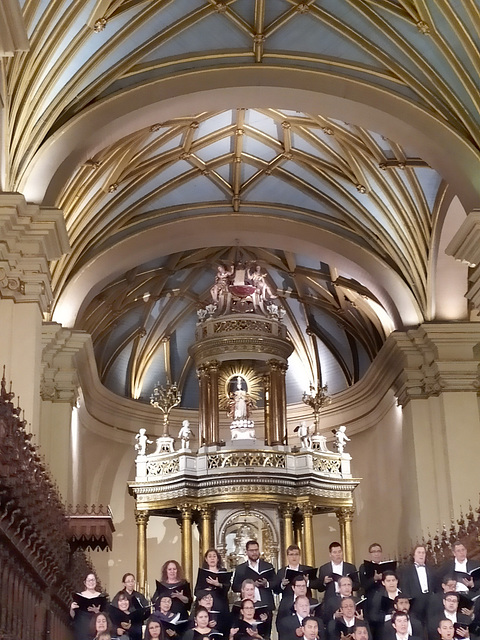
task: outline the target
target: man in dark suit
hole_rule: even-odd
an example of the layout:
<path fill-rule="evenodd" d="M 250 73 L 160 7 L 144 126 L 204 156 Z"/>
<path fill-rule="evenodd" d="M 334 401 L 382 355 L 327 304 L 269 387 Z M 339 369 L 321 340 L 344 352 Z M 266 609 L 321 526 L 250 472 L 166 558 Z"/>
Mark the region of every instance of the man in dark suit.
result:
<path fill-rule="evenodd" d="M 399 595 L 394 599 L 394 613 L 399 612 L 404 613 L 408 615 L 408 622 L 407 627 L 408 635 L 420 638 L 424 638 L 423 627 L 421 622 L 412 615 L 410 615 L 410 600 L 407 596 Z M 384 623 L 383 630 L 378 635 L 381 640 L 395 640 L 396 631 L 392 625 L 392 619 Z"/>
<path fill-rule="evenodd" d="M 289 593 L 285 594 L 280 603 L 277 612 L 277 628 L 278 630 L 278 625 L 282 618 L 292 615 L 294 608 L 294 604 L 299 597 L 308 597 L 310 604 L 310 611 L 309 615 L 313 615 L 317 606 L 319 606 L 318 600 L 312 598 L 308 596 L 307 584 L 303 575 L 297 575 L 292 582 L 292 589 L 289 589 Z"/>
<path fill-rule="evenodd" d="M 456 572 L 465 573 L 480 566 L 478 562 L 468 560 L 466 547 L 459 541 L 455 541 L 452 545 L 453 558 L 447 561 L 443 566 L 440 573 L 439 578 L 441 578 L 446 575 L 457 574 Z M 480 590 L 480 577 L 475 580 L 465 577 L 461 578 L 457 576 L 457 585 L 456 590 L 466 593 L 470 591 L 476 592 Z"/>
<path fill-rule="evenodd" d="M 425 623 L 429 604 L 431 596 L 434 590 L 435 577 L 433 569 L 426 565 L 426 548 L 422 545 L 418 545 L 414 548 L 413 555 L 413 562 L 406 565 L 401 572 L 399 583 L 403 594 L 413 598 L 412 613 L 423 623 Z"/>
<path fill-rule="evenodd" d="M 284 595 L 291 591 L 291 584 L 289 580 L 285 578 L 286 569 L 288 568 L 297 571 L 311 570 L 313 567 L 307 565 L 301 564 L 301 551 L 298 545 L 292 544 L 287 548 L 286 553 L 288 564 L 279 570 L 271 584 L 272 589 L 274 593 Z"/>
<path fill-rule="evenodd" d="M 334 595 L 322 604 L 322 611 L 321 616 L 326 626 L 333 617 L 335 613 L 339 610 L 342 601 L 344 597 L 353 598 L 352 587 L 352 581 L 350 577 L 346 576 L 342 576 L 338 581 L 339 589 L 339 593 Z"/>
<path fill-rule="evenodd" d="M 440 615 L 432 616 L 428 622 L 428 634 L 429 640 L 438 640 L 438 629 L 441 620 L 446 619 L 451 620 L 453 624 L 457 623 L 465 625 L 470 625 L 473 619 L 473 611 L 471 615 L 466 615 L 458 611 L 459 600 L 459 596 L 458 592 L 448 592 L 444 594 L 443 604 L 444 602 L 444 610 Z M 461 628 L 455 631 L 455 636 L 463 638 L 469 638 L 469 631 Z"/>
<path fill-rule="evenodd" d="M 420 638 L 409 634 L 408 623 L 409 625 L 409 617 L 407 613 L 398 611 L 393 614 L 391 621 L 392 627 L 394 631 L 394 640 L 420 640 Z"/>
<path fill-rule="evenodd" d="M 294 638 L 302 637 L 304 634 L 302 630 L 303 626 L 303 620 L 307 618 L 311 618 L 310 611 L 310 601 L 308 597 L 304 596 L 300 596 L 295 600 L 294 609 L 294 613 L 281 618 L 277 623 L 278 636 L 279 640 L 291 640 Z M 324 639 L 325 635 L 324 624 L 316 617 L 320 638 Z"/>
<path fill-rule="evenodd" d="M 330 620 L 327 626 L 327 640 L 341 640 L 342 636 L 348 636 L 352 634 L 358 617 L 356 613 L 354 599 L 346 597 L 342 601 L 340 607 L 340 612 L 334 619 Z"/>
<path fill-rule="evenodd" d="M 258 591 L 258 598 L 262 603 L 266 605 L 269 611 L 273 611 L 275 608 L 273 595 L 269 581 L 273 579 L 274 575 L 274 568 L 272 564 L 260 559 L 260 552 L 258 542 L 254 540 L 251 540 L 246 543 L 247 562 L 238 565 L 235 571 L 232 588 L 233 591 L 239 593 L 244 580 L 248 578 L 252 578 Z"/>
<path fill-rule="evenodd" d="M 359 585 L 357 577 L 357 571 L 354 565 L 343 560 L 343 549 L 339 542 L 332 542 L 329 546 L 330 561 L 319 568 L 318 579 L 313 583 L 312 581 L 312 587 L 317 589 L 321 592 L 325 591 L 324 602 L 339 592 L 337 580 L 333 576 L 345 576 L 350 575 L 352 578 L 354 591 L 358 589 Z"/>
<path fill-rule="evenodd" d="M 444 618 L 439 621 L 439 625 L 437 629 L 438 635 L 440 638 L 440 640 L 453 640 L 454 635 L 455 631 L 452 621 Z"/>

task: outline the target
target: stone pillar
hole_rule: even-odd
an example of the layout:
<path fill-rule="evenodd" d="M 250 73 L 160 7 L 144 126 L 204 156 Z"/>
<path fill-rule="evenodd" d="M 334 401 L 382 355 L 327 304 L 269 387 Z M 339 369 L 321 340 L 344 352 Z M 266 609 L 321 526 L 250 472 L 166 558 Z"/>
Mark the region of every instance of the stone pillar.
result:
<path fill-rule="evenodd" d="M 313 531 L 313 506 L 309 503 L 302 505 L 302 510 L 304 522 L 304 547 L 303 552 L 306 565 L 315 566 L 314 534 Z"/>
<path fill-rule="evenodd" d="M 137 574 L 136 578 L 138 583 L 140 592 L 145 595 L 147 575 L 147 526 L 149 518 L 149 512 L 136 510 L 135 513 L 135 519 L 137 527 Z"/>
<path fill-rule="evenodd" d="M 64 329 L 60 324 L 51 322 L 42 324 L 42 342 L 43 348 L 41 370 L 41 408 L 39 434 L 39 443 L 65 502 L 74 503 L 71 437 L 71 425 L 72 409 L 76 403 L 80 384 L 75 363 L 75 356 L 82 351 L 90 340 L 90 336 L 86 332 Z"/>
<path fill-rule="evenodd" d="M 211 539 L 212 521 L 212 508 L 208 506 L 204 506 L 200 509 L 201 517 L 201 557 L 202 559 L 208 549 L 214 547 Z"/>
<path fill-rule="evenodd" d="M 192 584 L 193 574 L 192 545 L 192 506 L 189 504 L 185 504 L 181 506 L 181 516 L 182 520 L 181 533 L 181 555 L 182 565 L 186 580 Z"/>
<path fill-rule="evenodd" d="M 478 491 L 474 488 L 480 485 L 480 467 L 477 459 L 480 448 L 480 415 L 478 399 L 480 347 L 480 323 L 459 323 L 430 323 L 405 333 L 397 332 L 391 335 L 385 349 L 390 351 L 388 364 L 395 374 L 394 390 L 402 413 L 403 460 L 401 477 L 403 502 L 399 507 L 407 516 L 403 523 L 403 544 L 419 538 L 427 532 L 458 516 L 462 507 L 478 500 Z M 467 469 L 468 483 L 464 482 Z"/>
<path fill-rule="evenodd" d="M 70 249 L 62 212 L 56 209 L 45 208 L 26 203 L 24 197 L 17 193 L 0 193 L 0 306 L 0 364 L 5 365 L 7 381 L 11 380 L 14 393 L 20 397 L 20 405 L 34 434 L 38 437 L 40 417 L 40 392 L 42 344 L 41 333 L 43 315 L 47 313 L 53 298 L 50 283 L 49 261 L 59 258 Z"/>
<path fill-rule="evenodd" d="M 280 510 L 283 521 L 284 545 L 284 552 L 286 555 L 286 549 L 294 542 L 293 533 L 293 525 L 292 518 L 294 507 L 290 504 L 281 506 Z M 288 560 L 285 555 L 286 563 Z"/>
<path fill-rule="evenodd" d="M 218 385 L 218 377 L 219 361 L 212 361 L 207 364 L 207 366 L 209 381 L 208 390 L 209 388 L 208 410 L 209 434 L 209 440 L 206 444 L 218 444 L 220 439 L 219 432 L 219 410 L 218 406 L 219 402 Z"/>
<path fill-rule="evenodd" d="M 271 445 L 287 444 L 286 398 L 285 381 L 285 376 L 287 369 L 287 365 L 277 360 L 269 360 L 268 363 L 270 371 L 270 435 L 271 441 L 267 444 Z"/>
<path fill-rule="evenodd" d="M 204 446 L 209 440 L 209 416 L 208 418 L 209 409 L 208 394 L 209 396 L 208 379 L 208 375 L 205 366 L 200 365 L 197 371 L 197 375 L 199 382 L 199 436 L 198 434 L 199 447 Z"/>
<path fill-rule="evenodd" d="M 344 554 L 344 560 L 353 564 L 354 564 L 354 552 L 353 537 L 352 522 L 355 511 L 353 507 L 342 507 L 335 512 L 339 523 L 340 529 L 341 542 Z"/>

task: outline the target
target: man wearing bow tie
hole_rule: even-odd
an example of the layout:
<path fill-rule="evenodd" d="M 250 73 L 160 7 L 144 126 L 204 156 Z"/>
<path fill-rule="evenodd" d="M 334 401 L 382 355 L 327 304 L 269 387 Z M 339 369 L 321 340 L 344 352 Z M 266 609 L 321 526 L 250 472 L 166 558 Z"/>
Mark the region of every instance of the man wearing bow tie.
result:
<path fill-rule="evenodd" d="M 432 568 L 426 565 L 426 548 L 422 545 L 418 545 L 414 548 L 413 555 L 413 562 L 406 565 L 401 574 L 400 578 L 400 582 L 402 593 L 413 599 L 412 612 L 422 623 L 426 623 L 427 609 L 432 592 L 433 594 L 435 576 Z"/>

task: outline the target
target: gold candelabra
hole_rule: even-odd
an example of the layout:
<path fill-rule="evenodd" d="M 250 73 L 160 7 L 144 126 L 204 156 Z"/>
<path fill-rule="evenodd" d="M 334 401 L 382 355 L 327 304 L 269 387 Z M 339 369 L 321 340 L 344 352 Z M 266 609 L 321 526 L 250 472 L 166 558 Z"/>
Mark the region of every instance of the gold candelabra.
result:
<path fill-rule="evenodd" d="M 168 380 L 165 386 L 161 385 L 158 381 L 150 398 L 150 404 L 156 408 L 160 409 L 163 413 L 163 436 L 168 436 L 169 414 L 174 407 L 180 404 L 182 397 L 176 383 L 172 383 Z"/>
<path fill-rule="evenodd" d="M 319 423 L 321 410 L 326 406 L 331 403 L 331 398 L 328 394 L 328 385 L 321 386 L 319 382 L 315 390 L 314 384 L 310 383 L 310 392 L 304 392 L 302 399 L 304 403 L 312 408 L 314 415 L 315 428 L 314 435 L 319 435 Z"/>

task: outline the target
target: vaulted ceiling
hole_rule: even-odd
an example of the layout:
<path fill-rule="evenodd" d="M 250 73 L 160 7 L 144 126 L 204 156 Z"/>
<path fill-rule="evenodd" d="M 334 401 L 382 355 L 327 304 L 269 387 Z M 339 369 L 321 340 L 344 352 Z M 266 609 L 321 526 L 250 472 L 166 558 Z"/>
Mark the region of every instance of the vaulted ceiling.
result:
<path fill-rule="evenodd" d="M 314 346 L 318 347 L 323 378 L 333 393 L 353 384 L 363 375 L 391 330 L 438 318 L 466 319 L 461 288 L 443 294 L 451 306 L 446 314 L 438 284 L 446 270 L 457 274 L 454 260 L 442 267 L 448 216 L 455 200 L 457 215 L 478 201 L 480 130 L 480 3 L 422 0 L 27 0 L 21 3 L 31 50 L 12 59 L 7 68 L 9 95 L 9 189 L 24 192 L 28 200 L 59 207 L 64 211 L 72 252 L 51 266 L 55 299 L 51 318 L 92 333 L 100 378 L 113 391 L 134 398 L 148 398 L 155 381 L 163 375 L 162 344 L 170 339 L 173 372 L 184 388 L 184 406 L 196 405 L 195 379 L 187 348 L 193 339 L 197 307 L 206 301 L 218 261 L 228 263 L 239 249 L 266 269 L 287 312 L 286 321 L 295 349 L 289 373 L 289 401 L 298 401 L 308 381 L 318 378 Z"/>

